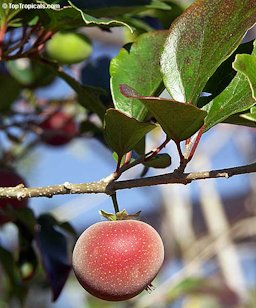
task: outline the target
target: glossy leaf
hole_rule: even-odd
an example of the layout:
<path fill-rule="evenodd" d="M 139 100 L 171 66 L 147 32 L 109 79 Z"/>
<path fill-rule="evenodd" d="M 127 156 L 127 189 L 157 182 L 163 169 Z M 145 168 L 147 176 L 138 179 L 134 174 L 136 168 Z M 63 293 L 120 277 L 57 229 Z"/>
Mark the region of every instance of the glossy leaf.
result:
<path fill-rule="evenodd" d="M 58 226 L 58 222 L 50 215 L 45 214 L 38 217 L 38 225 L 35 238 L 39 251 L 41 255 L 42 262 L 48 278 L 52 291 L 52 298 L 54 302 L 57 299 L 61 292 L 65 284 L 69 274 L 71 267 L 67 249 L 67 244 L 65 236 L 56 227 Z"/>
<path fill-rule="evenodd" d="M 108 109 L 105 116 L 105 137 L 108 144 L 118 155 L 119 159 L 125 154 L 133 149 L 144 136 L 156 126 L 153 124 L 140 122 L 135 119 L 130 117 L 122 112 L 115 109 Z"/>
<path fill-rule="evenodd" d="M 252 91 L 253 97 L 256 101 L 256 56 L 249 55 L 243 54 L 239 54 L 241 55 L 237 55 L 234 63 L 233 66 L 238 72 L 240 72 L 246 76 L 248 80 Z"/>
<path fill-rule="evenodd" d="M 224 91 L 208 104 L 203 108 L 208 111 L 208 115 L 205 120 L 205 130 L 209 129 L 215 125 L 222 122 L 232 115 L 246 110 L 252 106 L 256 102 L 252 97 L 251 89 L 247 80 L 246 77 L 239 73 L 238 73 L 227 88 Z"/>
<path fill-rule="evenodd" d="M 207 114 L 206 112 L 190 104 L 177 102 L 177 101 L 165 99 L 157 97 L 147 97 L 138 95 L 133 89 L 125 85 L 121 85 L 121 91 L 123 95 L 130 98 L 139 99 L 156 119 L 169 138 L 177 142 L 184 140 L 188 138 L 198 131 L 203 124 L 205 118 Z"/>
<path fill-rule="evenodd" d="M 163 74 L 164 82 L 167 89 L 173 98 L 178 101 L 196 104 L 200 94 L 208 80 L 213 74 L 222 62 L 236 49 L 245 33 L 256 21 L 256 0 L 224 0 L 198 0 L 181 15 L 173 25 L 166 41 L 161 59 L 161 70 Z"/>
<path fill-rule="evenodd" d="M 133 43 L 129 51 L 124 48 L 121 49 L 117 57 L 112 60 L 110 65 L 111 83 L 111 90 L 115 107 L 117 109 L 126 113 L 140 121 L 145 119 L 147 114 L 147 110 L 143 104 L 138 100 L 125 97 L 120 93 L 119 85 L 123 83 L 127 84 L 143 95 L 148 96 L 157 95 L 163 90 L 162 79 L 159 66 L 159 61 L 161 49 L 166 38 L 167 32 L 165 31 L 153 31 L 155 32 L 146 33 L 140 36 L 137 41 Z"/>
<path fill-rule="evenodd" d="M 205 129 L 207 130 L 215 125 L 224 121 L 232 115 L 242 112 L 247 110 L 255 104 L 255 101 L 252 96 L 252 92 L 247 78 L 242 73 L 238 72 L 232 81 L 225 90 L 203 108 L 209 112 L 205 120 Z M 256 45 L 253 51 L 252 56 L 256 56 Z"/>

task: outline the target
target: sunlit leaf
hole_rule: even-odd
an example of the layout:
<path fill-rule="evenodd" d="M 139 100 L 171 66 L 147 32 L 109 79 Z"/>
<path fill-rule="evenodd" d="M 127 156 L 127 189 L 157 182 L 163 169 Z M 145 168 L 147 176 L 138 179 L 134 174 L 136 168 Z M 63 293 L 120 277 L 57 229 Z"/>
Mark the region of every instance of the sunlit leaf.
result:
<path fill-rule="evenodd" d="M 219 66 L 238 46 L 245 33 L 256 21 L 256 0 L 224 0 L 197 0 L 181 15 L 173 25 L 166 41 L 161 59 L 161 68 L 164 78 L 164 82 L 167 89 L 173 98 L 178 101 L 196 104 L 200 94 L 208 80 Z"/>
<path fill-rule="evenodd" d="M 146 33 L 140 36 L 136 42 L 134 42 L 129 50 L 122 48 L 117 56 L 111 62 L 110 70 L 111 78 L 111 90 L 115 107 L 115 108 L 128 114 L 138 120 L 144 120 L 147 114 L 147 110 L 143 104 L 138 100 L 125 97 L 120 93 L 119 86 L 124 83 L 127 84 L 143 95 L 148 96 L 152 96 L 160 94 L 163 89 L 162 78 L 160 71 L 159 62 L 160 54 L 162 46 L 166 38 L 167 32 L 165 31 L 156 31 L 154 32 Z"/>
<path fill-rule="evenodd" d="M 237 55 L 235 61 L 233 65 L 235 69 L 239 72 L 240 72 L 246 76 L 248 80 L 252 91 L 253 97 L 256 101 L 256 56 L 249 55 L 245 54 L 239 54 L 241 55 Z"/>

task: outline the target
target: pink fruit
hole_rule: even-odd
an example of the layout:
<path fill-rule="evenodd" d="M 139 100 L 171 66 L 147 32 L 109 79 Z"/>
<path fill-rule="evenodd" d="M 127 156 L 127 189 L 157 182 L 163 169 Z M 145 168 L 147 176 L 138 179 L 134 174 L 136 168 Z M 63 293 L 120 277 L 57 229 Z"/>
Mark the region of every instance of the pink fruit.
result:
<path fill-rule="evenodd" d="M 152 281 L 160 270 L 164 257 L 164 248 L 162 240 L 156 230 L 149 225 L 143 222 L 135 220 L 120 220 L 116 221 L 106 221 L 97 223 L 85 230 L 79 238 L 75 246 L 73 253 L 73 268 L 76 276 L 83 288 L 93 295 L 99 298 L 110 301 L 117 301 L 126 300 L 132 298 L 151 286 Z"/>

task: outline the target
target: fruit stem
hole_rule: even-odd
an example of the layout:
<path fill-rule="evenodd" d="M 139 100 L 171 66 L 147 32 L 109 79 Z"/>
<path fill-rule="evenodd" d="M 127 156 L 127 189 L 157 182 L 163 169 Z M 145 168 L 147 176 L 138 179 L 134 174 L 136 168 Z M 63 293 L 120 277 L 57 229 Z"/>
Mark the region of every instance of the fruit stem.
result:
<path fill-rule="evenodd" d="M 116 213 L 120 212 L 117 199 L 116 193 L 115 193 L 111 195 L 112 200 L 115 212 Z"/>

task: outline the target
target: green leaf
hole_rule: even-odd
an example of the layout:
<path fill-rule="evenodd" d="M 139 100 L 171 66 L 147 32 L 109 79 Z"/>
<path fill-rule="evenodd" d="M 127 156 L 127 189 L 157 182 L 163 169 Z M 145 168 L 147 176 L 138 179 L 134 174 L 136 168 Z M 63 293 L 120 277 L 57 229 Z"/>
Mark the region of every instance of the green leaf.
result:
<path fill-rule="evenodd" d="M 131 27 L 128 24 L 117 18 L 113 19 L 109 18 L 100 18 L 92 16 L 86 13 L 82 10 L 78 8 L 69 1 L 70 6 L 66 6 L 60 9 L 56 10 L 54 9 L 40 10 L 39 15 L 40 13 L 40 19 L 43 23 L 46 29 L 49 29 L 56 32 L 56 31 L 63 30 L 61 31 L 75 29 L 86 25 L 89 26 L 100 26 L 105 27 L 124 26 L 128 27 L 132 33 Z"/>
<path fill-rule="evenodd" d="M 213 74 L 219 66 L 238 46 L 245 33 L 256 21 L 256 0 L 197 0 L 178 18 L 171 28 L 169 35 L 166 41 L 161 59 L 161 70 L 163 74 L 164 82 L 167 89 L 173 98 L 178 101 L 196 104 L 200 94 L 208 80 Z"/>
<path fill-rule="evenodd" d="M 147 97 L 138 95 L 133 89 L 125 85 L 121 85 L 121 91 L 123 95 L 130 98 L 139 99 L 147 108 L 150 112 L 156 119 L 169 138 L 174 140 L 175 142 L 179 142 L 188 138 L 191 136 L 202 127 L 205 118 L 208 113 L 190 104 L 177 102 L 177 101 L 165 99 L 157 97 Z"/>
<path fill-rule="evenodd" d="M 209 129 L 215 125 L 222 122 L 228 118 L 232 115 L 242 112 L 247 110 L 255 104 L 255 101 L 252 96 L 252 92 L 248 80 L 243 73 L 238 72 L 234 78 L 225 90 L 203 108 L 209 112 L 205 120 L 205 130 Z M 254 58 L 256 55 L 256 44 L 254 44 L 254 49 L 252 55 Z"/>
<path fill-rule="evenodd" d="M 144 162 L 143 164 L 148 167 L 159 168 L 166 168 L 171 165 L 172 160 L 170 155 L 166 153 L 162 153 L 164 154 L 159 154 L 151 159 L 151 160 Z"/>
<path fill-rule="evenodd" d="M 251 107 L 256 102 L 252 97 L 251 89 L 247 80 L 246 77 L 239 73 L 238 73 L 227 88 L 219 95 L 203 108 L 209 113 L 205 120 L 205 130 L 209 129 L 215 125 L 222 122 L 230 116 L 237 113 L 244 111 Z"/>
<path fill-rule="evenodd" d="M 38 248 L 41 255 L 42 262 L 45 270 L 47 274 L 48 278 L 52 291 L 52 298 L 54 302 L 57 299 L 61 292 L 65 284 L 69 274 L 71 267 L 67 247 L 67 241 L 64 235 L 57 228 L 59 224 L 52 216 L 45 214 L 38 217 L 38 224 L 35 237 Z"/>
<path fill-rule="evenodd" d="M 118 155 L 119 159 L 125 154 L 133 149 L 144 136 L 156 126 L 149 123 L 144 123 L 140 122 L 135 119 L 128 116 L 120 111 L 111 108 L 107 110 L 105 117 L 105 137 L 108 144 Z"/>
<path fill-rule="evenodd" d="M 256 56 L 249 55 L 245 54 L 239 54 L 241 55 L 237 55 L 234 63 L 233 64 L 234 69 L 235 69 L 239 72 L 240 72 L 246 76 L 248 80 L 252 91 L 253 97 L 256 101 Z"/>
<path fill-rule="evenodd" d="M 155 32 L 146 33 L 139 36 L 137 41 L 133 43 L 129 51 L 124 48 L 122 48 L 116 58 L 112 59 L 110 67 L 111 81 L 111 90 L 115 107 L 117 109 L 124 112 L 140 121 L 144 120 L 147 114 L 147 110 L 143 104 L 138 100 L 124 97 L 120 92 L 119 85 L 123 83 L 128 84 L 142 94 L 146 96 L 158 95 L 163 90 L 162 79 L 159 66 L 160 53 L 168 31 L 153 31 Z"/>

